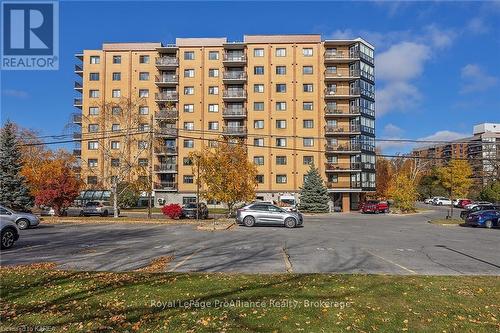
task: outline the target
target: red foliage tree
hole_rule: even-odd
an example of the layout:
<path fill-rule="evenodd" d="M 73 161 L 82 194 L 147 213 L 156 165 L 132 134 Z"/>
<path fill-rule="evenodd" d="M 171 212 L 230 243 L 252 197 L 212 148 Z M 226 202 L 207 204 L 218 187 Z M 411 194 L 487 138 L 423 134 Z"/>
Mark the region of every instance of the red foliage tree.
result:
<path fill-rule="evenodd" d="M 162 210 L 163 214 L 173 219 L 177 219 L 181 216 L 182 212 L 182 209 L 180 205 L 178 204 L 170 204 L 163 206 L 161 210 Z"/>

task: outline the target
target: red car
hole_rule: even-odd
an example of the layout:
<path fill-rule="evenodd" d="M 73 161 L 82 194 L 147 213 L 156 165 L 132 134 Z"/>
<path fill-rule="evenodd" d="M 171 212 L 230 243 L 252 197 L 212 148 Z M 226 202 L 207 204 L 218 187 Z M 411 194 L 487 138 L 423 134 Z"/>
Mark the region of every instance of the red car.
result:
<path fill-rule="evenodd" d="M 463 208 L 467 205 L 473 203 L 473 201 L 469 199 L 460 199 L 458 202 L 457 207 L 462 208 Z"/>
<path fill-rule="evenodd" d="M 372 200 L 368 200 L 362 204 L 361 209 L 362 213 L 376 213 L 374 214 L 383 213 L 388 213 L 389 211 L 389 206 L 387 202 L 385 201 Z"/>

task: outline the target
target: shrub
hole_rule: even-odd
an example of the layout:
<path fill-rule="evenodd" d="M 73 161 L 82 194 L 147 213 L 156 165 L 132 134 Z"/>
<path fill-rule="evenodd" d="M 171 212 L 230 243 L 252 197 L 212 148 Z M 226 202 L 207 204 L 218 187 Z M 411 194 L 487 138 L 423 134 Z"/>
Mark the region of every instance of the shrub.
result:
<path fill-rule="evenodd" d="M 164 206 L 163 206 L 161 210 L 162 210 L 163 214 L 173 219 L 177 219 L 181 216 L 182 210 L 181 206 L 178 204 L 169 204 Z"/>

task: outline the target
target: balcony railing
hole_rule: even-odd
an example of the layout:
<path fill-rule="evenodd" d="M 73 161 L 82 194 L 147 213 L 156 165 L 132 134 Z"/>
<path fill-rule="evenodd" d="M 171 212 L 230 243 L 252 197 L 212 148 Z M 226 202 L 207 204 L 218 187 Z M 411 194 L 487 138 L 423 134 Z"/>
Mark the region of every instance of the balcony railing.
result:
<path fill-rule="evenodd" d="M 359 52 L 353 51 L 346 52 L 342 51 L 326 51 L 325 54 L 325 59 L 328 60 L 348 59 L 356 59 L 360 57 Z"/>
<path fill-rule="evenodd" d="M 224 126 L 223 129 L 223 134 L 226 135 L 246 135 L 247 131 L 247 128 L 244 126 Z"/>
<path fill-rule="evenodd" d="M 361 163 L 359 162 L 354 162 L 352 163 L 325 163 L 325 167 L 326 171 L 353 171 L 351 170 L 361 171 Z"/>
<path fill-rule="evenodd" d="M 172 57 L 160 57 L 156 58 L 156 66 L 178 66 L 179 62 L 180 61 L 176 58 Z"/>
<path fill-rule="evenodd" d="M 81 124 L 82 122 L 82 115 L 80 114 L 73 114 L 72 119 L 73 123 L 77 124 Z"/>
<path fill-rule="evenodd" d="M 362 70 L 361 69 L 360 73 L 362 77 L 367 79 L 371 81 L 374 81 L 374 75 L 366 71 Z"/>
<path fill-rule="evenodd" d="M 81 156 L 81 149 L 73 149 L 73 155 L 77 156 Z"/>
<path fill-rule="evenodd" d="M 342 126 L 332 125 L 334 126 L 326 125 L 325 128 L 325 132 L 330 134 L 335 133 L 341 133 L 339 134 L 346 133 L 350 133 L 359 132 L 361 131 L 360 126 L 361 125 L 356 125 L 352 124 L 348 126 Z"/>
<path fill-rule="evenodd" d="M 177 154 L 177 147 L 159 147 L 154 149 L 155 154 L 166 155 L 173 155 Z"/>
<path fill-rule="evenodd" d="M 336 89 L 326 88 L 324 91 L 326 97 L 337 96 L 348 96 L 359 95 L 360 93 L 360 89 L 357 87 L 353 88 L 347 89 Z"/>
<path fill-rule="evenodd" d="M 74 85 L 74 89 L 77 90 L 82 90 L 83 88 L 83 87 L 82 83 L 79 82 L 75 82 Z"/>
<path fill-rule="evenodd" d="M 361 185 L 363 189 L 364 188 L 375 189 L 376 187 L 376 183 L 373 181 L 363 181 Z"/>
<path fill-rule="evenodd" d="M 223 61 L 228 62 L 241 62 L 243 63 L 247 61 L 246 55 L 242 54 L 238 54 L 224 53 L 223 57 Z"/>
<path fill-rule="evenodd" d="M 246 98 L 246 91 L 244 90 L 240 90 L 236 91 L 232 90 L 233 91 L 225 90 L 223 93 L 223 97 L 226 98 Z"/>
<path fill-rule="evenodd" d="M 177 84 L 179 79 L 179 76 L 177 75 L 162 75 L 158 76 L 155 76 L 155 82 L 158 84 Z"/>
<path fill-rule="evenodd" d="M 154 184 L 154 188 L 160 190 L 176 190 L 177 188 L 177 183 L 173 181 L 163 181 L 161 182 L 155 182 Z"/>
<path fill-rule="evenodd" d="M 76 97 L 74 100 L 74 106 L 82 106 L 83 100 L 79 98 L 77 99 Z"/>
<path fill-rule="evenodd" d="M 156 133 L 160 136 L 170 136 L 174 137 L 178 136 L 178 130 L 177 128 L 165 127 L 159 127 Z"/>
<path fill-rule="evenodd" d="M 162 110 L 157 111 L 155 115 L 156 118 L 159 119 L 177 119 L 179 114 L 177 110 L 175 109 L 160 109 Z"/>
<path fill-rule="evenodd" d="M 161 92 L 155 94 L 155 99 L 158 101 L 177 101 L 178 99 L 178 92 Z"/>
<path fill-rule="evenodd" d="M 360 70 L 343 70 L 345 71 L 338 70 L 334 71 L 326 70 L 325 73 L 325 77 L 334 79 L 337 78 L 359 78 L 360 76 Z"/>
<path fill-rule="evenodd" d="M 76 140 L 81 140 L 82 138 L 82 133 L 78 132 L 74 132 L 73 135 L 73 139 Z"/>
<path fill-rule="evenodd" d="M 359 144 L 354 144 L 348 143 L 350 144 L 326 144 L 324 149 L 328 152 L 343 152 L 360 151 L 361 149 L 361 145 Z"/>
<path fill-rule="evenodd" d="M 375 99 L 375 93 L 372 91 L 365 89 L 363 89 L 355 88 L 358 89 L 358 93 L 356 94 L 360 94 L 360 93 L 365 96 L 373 99 L 374 97 Z"/>
<path fill-rule="evenodd" d="M 360 112 L 366 115 L 374 117 L 375 115 L 375 111 L 373 110 L 367 109 L 369 108 L 360 107 Z"/>
<path fill-rule="evenodd" d="M 246 108 L 224 108 L 223 111 L 223 116 L 226 117 L 246 117 Z"/>
<path fill-rule="evenodd" d="M 247 76 L 245 72 L 229 71 L 225 71 L 223 74 L 223 79 L 228 80 L 246 80 L 247 78 Z"/>
<path fill-rule="evenodd" d="M 75 69 L 73 70 L 77 73 L 79 73 L 83 72 L 83 67 L 79 65 L 75 65 Z"/>
<path fill-rule="evenodd" d="M 155 171 L 158 172 L 177 172 L 177 164 L 171 163 L 160 163 L 162 164 L 155 165 Z"/>
<path fill-rule="evenodd" d="M 360 189 L 361 187 L 361 182 L 359 181 L 341 181 L 339 182 L 326 182 L 326 185 L 328 189 L 342 188 Z"/>
<path fill-rule="evenodd" d="M 325 115 L 359 115 L 360 113 L 360 108 L 357 106 L 351 106 L 348 108 L 340 108 L 332 106 L 325 106 Z"/>

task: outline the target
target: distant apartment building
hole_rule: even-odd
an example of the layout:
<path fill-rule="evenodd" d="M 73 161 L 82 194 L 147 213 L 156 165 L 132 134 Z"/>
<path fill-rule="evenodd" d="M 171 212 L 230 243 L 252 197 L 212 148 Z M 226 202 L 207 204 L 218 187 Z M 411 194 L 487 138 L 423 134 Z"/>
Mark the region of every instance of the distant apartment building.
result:
<path fill-rule="evenodd" d="M 446 165 L 451 159 L 467 159 L 473 170 L 473 176 L 477 184 L 481 185 L 485 185 L 492 179 L 500 179 L 499 161 L 500 157 L 500 124 L 496 123 L 483 123 L 473 127 L 473 136 L 460 139 L 444 144 L 435 144 L 424 147 L 413 149 L 413 155 L 421 157 L 428 160 L 430 165 L 436 167 Z"/>
<path fill-rule="evenodd" d="M 117 165 L 131 158 L 153 168 L 151 186 L 157 203 L 162 201 L 184 203 L 196 200 L 195 176 L 188 153 L 211 148 L 221 139 L 241 141 L 247 145 L 249 160 L 257 164 L 257 199 L 276 200 L 282 194 L 297 195 L 311 164 L 317 166 L 323 176 L 335 206 L 345 211 L 356 208 L 366 194 L 375 191 L 375 128 L 374 47 L 360 38 L 349 40 L 322 40 L 320 35 L 246 35 L 242 42 L 228 42 L 226 38 L 177 38 L 174 45 L 155 43 L 107 43 L 99 50 L 86 50 L 76 56 L 81 61 L 74 70 L 82 79 L 75 83 L 75 89 L 82 94 L 73 103 L 80 110 L 73 118 L 82 131 L 74 136 L 81 144 L 74 150 L 81 158 L 81 176 L 89 188 L 100 186 L 108 189 Z M 134 145 L 125 152 L 119 149 L 124 140 L 130 140 L 133 136 L 120 136 L 124 128 L 133 129 Z M 125 98 L 134 109 L 124 118 L 120 116 L 118 103 Z"/>

